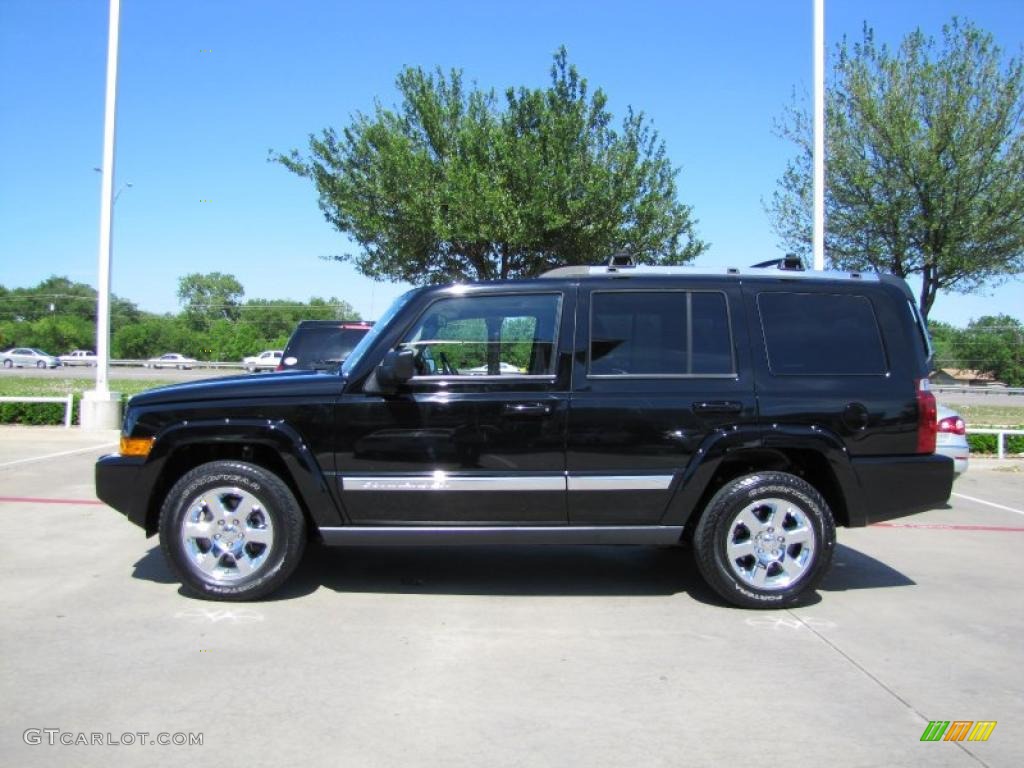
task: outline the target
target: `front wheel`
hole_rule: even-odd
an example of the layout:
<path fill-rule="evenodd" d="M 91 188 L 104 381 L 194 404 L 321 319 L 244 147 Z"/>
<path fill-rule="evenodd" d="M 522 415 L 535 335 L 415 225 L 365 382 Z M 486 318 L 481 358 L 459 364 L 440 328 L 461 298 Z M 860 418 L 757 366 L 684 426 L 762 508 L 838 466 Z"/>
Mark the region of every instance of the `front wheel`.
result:
<path fill-rule="evenodd" d="M 202 598 L 234 601 L 258 599 L 274 591 L 285 581 L 300 561 L 306 540 L 305 521 L 295 496 L 280 478 L 262 467 L 244 462 L 216 461 L 201 465 L 183 476 L 168 493 L 161 508 L 159 527 L 161 547 L 168 562 L 187 590 Z"/>
<path fill-rule="evenodd" d="M 46 367 L 46 362 L 42 360 L 38 360 L 36 364 L 36 367 L 42 369 Z"/>
<path fill-rule="evenodd" d="M 817 586 L 829 568 L 835 544 L 835 523 L 827 503 L 814 487 L 794 475 L 781 472 L 761 472 L 734 479 L 717 492 L 702 513 L 694 535 L 694 546 L 698 567 L 707 583 L 726 600 L 741 607 L 754 608 L 786 607 L 792 605 Z"/>

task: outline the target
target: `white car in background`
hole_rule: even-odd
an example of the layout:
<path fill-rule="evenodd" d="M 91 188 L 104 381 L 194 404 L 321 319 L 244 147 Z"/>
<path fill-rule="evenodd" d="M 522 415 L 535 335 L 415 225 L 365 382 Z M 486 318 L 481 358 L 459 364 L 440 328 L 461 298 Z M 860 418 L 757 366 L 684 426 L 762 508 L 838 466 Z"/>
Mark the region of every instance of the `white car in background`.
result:
<path fill-rule="evenodd" d="M 283 355 L 283 350 L 267 350 L 255 356 L 244 357 L 242 361 L 244 369 L 249 372 L 253 372 L 261 370 L 276 370 L 282 359 Z"/>
<path fill-rule="evenodd" d="M 98 358 L 94 352 L 85 350 L 75 350 L 65 355 L 61 355 L 59 359 L 64 366 L 76 366 L 80 365 L 89 366 L 96 366 Z"/>
<path fill-rule="evenodd" d="M 966 436 L 966 424 L 958 413 L 947 407 L 938 404 L 937 411 L 937 420 L 936 453 L 948 456 L 954 460 L 954 475 L 958 476 L 967 471 L 969 459 L 969 446 Z"/>
<path fill-rule="evenodd" d="M 168 353 L 158 357 L 151 358 L 144 363 L 144 367 L 157 369 L 164 368 L 191 369 L 198 361 L 178 353 Z"/>

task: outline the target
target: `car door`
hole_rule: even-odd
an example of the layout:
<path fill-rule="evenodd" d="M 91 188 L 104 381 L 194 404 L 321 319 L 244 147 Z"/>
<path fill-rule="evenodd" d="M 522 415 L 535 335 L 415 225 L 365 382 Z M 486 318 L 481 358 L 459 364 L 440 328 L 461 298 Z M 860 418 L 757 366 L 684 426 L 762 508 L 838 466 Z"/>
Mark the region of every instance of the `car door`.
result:
<path fill-rule="evenodd" d="M 574 297 L 570 290 L 541 288 L 502 289 L 453 289 L 429 294 L 393 348 L 414 350 L 417 374 L 392 394 L 380 395 L 364 389 L 343 394 L 338 406 L 336 467 L 339 492 L 346 514 L 354 524 L 481 525 L 530 525 L 565 524 L 565 433 L 570 375 L 571 323 Z"/>
<path fill-rule="evenodd" d="M 738 285 L 721 282 L 647 282 L 633 279 L 614 283 L 591 284 L 580 287 L 573 390 L 568 425 L 567 454 L 569 520 L 573 524 L 656 525 L 664 516 L 670 499 L 681 483 L 682 472 L 715 430 L 756 424 L 756 402 L 750 373 L 749 355 Z"/>

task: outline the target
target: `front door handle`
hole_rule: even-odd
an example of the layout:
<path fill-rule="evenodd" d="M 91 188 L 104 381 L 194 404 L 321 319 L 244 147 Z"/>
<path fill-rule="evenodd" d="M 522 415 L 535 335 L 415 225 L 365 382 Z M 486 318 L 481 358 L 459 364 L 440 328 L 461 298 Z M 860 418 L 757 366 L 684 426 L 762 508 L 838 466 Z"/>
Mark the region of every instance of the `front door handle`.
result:
<path fill-rule="evenodd" d="M 539 417 L 551 414 L 551 405 L 544 403 L 508 403 L 504 405 L 503 411 L 506 416 Z"/>
<path fill-rule="evenodd" d="M 743 403 L 736 401 L 700 401 L 693 403 L 693 409 L 695 413 L 712 414 L 738 414 L 742 412 L 743 408 Z"/>

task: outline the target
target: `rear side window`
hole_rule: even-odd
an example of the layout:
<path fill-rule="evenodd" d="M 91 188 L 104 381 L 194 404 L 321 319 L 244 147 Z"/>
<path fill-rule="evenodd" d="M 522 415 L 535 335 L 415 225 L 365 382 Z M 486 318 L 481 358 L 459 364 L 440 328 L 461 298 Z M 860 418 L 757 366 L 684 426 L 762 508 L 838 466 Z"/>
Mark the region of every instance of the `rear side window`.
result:
<path fill-rule="evenodd" d="M 589 362 L 589 376 L 679 377 L 684 376 L 730 376 L 734 374 L 733 348 L 726 299 L 722 292 L 658 291 L 602 291 L 592 293 Z"/>
<path fill-rule="evenodd" d="M 773 292 L 759 294 L 758 303 L 771 372 L 775 375 L 884 375 L 888 370 L 878 325 L 871 302 L 865 296 Z"/>

